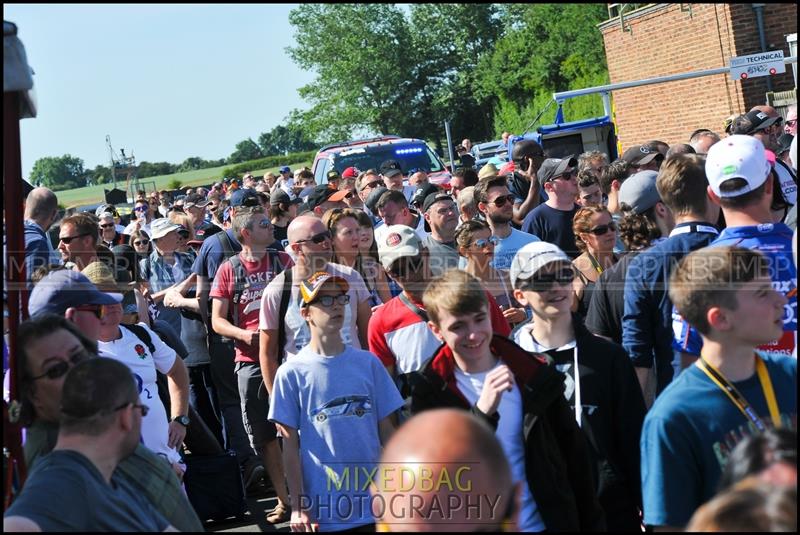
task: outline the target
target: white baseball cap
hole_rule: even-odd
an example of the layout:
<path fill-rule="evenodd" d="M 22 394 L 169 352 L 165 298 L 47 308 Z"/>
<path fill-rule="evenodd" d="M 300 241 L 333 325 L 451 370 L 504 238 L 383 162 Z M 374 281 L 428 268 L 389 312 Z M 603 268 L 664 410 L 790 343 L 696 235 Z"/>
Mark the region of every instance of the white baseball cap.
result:
<path fill-rule="evenodd" d="M 716 195 L 722 198 L 736 197 L 751 192 L 765 183 L 770 171 L 770 164 L 767 158 L 764 146 L 760 140 L 751 136 L 741 135 L 732 135 L 713 145 L 709 150 L 707 154 L 705 169 L 709 184 Z M 724 192 L 720 191 L 720 185 L 728 180 L 735 178 L 742 178 L 748 183 L 737 190 Z"/>
<path fill-rule="evenodd" d="M 536 274 L 541 268 L 553 262 L 562 261 L 570 264 L 571 261 L 567 254 L 554 244 L 543 241 L 538 241 L 527 244 L 518 251 L 514 257 L 510 269 L 510 279 L 513 287 L 516 288 L 518 280 L 525 280 L 530 278 Z"/>
<path fill-rule="evenodd" d="M 388 270 L 395 261 L 403 257 L 415 257 L 420 253 L 422 246 L 421 242 L 414 229 L 405 225 L 392 225 L 387 228 L 378 244 L 378 251 L 380 260 L 384 268 Z"/>
<path fill-rule="evenodd" d="M 161 218 L 151 221 L 149 233 L 151 239 L 158 239 L 165 236 L 170 232 L 180 229 L 181 225 L 176 224 L 165 218 Z"/>

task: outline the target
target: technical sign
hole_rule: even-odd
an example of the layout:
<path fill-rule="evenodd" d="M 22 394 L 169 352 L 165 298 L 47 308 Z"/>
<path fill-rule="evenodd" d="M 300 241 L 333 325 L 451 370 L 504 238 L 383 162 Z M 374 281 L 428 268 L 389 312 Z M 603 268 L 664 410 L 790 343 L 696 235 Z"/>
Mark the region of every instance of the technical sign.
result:
<path fill-rule="evenodd" d="M 786 72 L 784 60 L 784 55 L 782 50 L 778 50 L 743 56 L 730 58 L 730 74 L 733 80 L 743 80 L 751 78 L 767 76 L 778 74 Z"/>

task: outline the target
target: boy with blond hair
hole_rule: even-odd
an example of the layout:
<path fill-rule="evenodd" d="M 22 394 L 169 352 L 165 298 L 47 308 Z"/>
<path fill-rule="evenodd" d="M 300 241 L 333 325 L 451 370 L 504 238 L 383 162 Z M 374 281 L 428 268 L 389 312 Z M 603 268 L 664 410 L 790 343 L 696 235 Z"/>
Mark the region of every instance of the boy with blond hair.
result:
<path fill-rule="evenodd" d="M 658 398 L 645 419 L 641 442 L 641 466 L 645 524 L 668 528 L 680 528 L 686 525 L 696 509 L 716 494 L 721 471 L 731 450 L 742 437 L 770 426 L 781 427 L 786 422 L 796 421 L 796 395 L 797 361 L 789 357 L 756 352 L 756 347 L 782 336 L 785 297 L 773 288 L 769 272 L 769 261 L 760 252 L 734 247 L 717 247 L 698 250 L 685 257 L 670 276 L 669 296 L 680 313 L 703 337 L 703 346 L 700 358 L 673 380 Z"/>
<path fill-rule="evenodd" d="M 512 467 L 512 478 L 522 489 L 519 525 L 521 531 L 568 531 L 605 529 L 604 516 L 595 496 L 590 464 L 585 442 L 563 396 L 564 378 L 539 355 L 528 353 L 507 338 L 493 334 L 488 297 L 479 280 L 463 271 L 451 270 L 430 282 L 424 294 L 423 303 L 430 318 L 429 325 L 435 336 L 444 343 L 420 371 L 410 374 L 408 385 L 413 413 L 435 408 L 452 407 L 472 412 L 494 428 Z"/>

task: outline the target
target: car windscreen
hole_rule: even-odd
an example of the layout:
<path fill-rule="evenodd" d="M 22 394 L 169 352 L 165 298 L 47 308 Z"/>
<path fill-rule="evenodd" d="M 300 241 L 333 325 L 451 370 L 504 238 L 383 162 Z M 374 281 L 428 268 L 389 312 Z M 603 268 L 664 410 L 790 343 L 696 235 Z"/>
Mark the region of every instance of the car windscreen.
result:
<path fill-rule="evenodd" d="M 374 169 L 379 170 L 382 163 L 392 159 L 398 161 L 404 174 L 408 174 L 409 170 L 415 169 L 422 170 L 428 173 L 437 172 L 444 170 L 442 162 L 429 147 L 422 143 L 408 143 L 406 144 L 393 144 L 374 147 L 358 147 L 341 152 L 335 156 L 335 168 L 341 173 L 347 168 L 353 166 L 360 170 Z"/>

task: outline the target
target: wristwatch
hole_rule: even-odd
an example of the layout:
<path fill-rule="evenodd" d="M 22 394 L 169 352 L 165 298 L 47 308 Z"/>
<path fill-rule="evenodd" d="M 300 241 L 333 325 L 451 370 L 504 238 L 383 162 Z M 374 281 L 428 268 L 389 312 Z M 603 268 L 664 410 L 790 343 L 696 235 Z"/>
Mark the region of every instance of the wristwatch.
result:
<path fill-rule="evenodd" d="M 190 423 L 190 420 L 188 416 L 182 415 L 174 418 L 173 417 L 173 421 L 174 421 L 184 426 L 184 427 L 188 427 Z"/>

